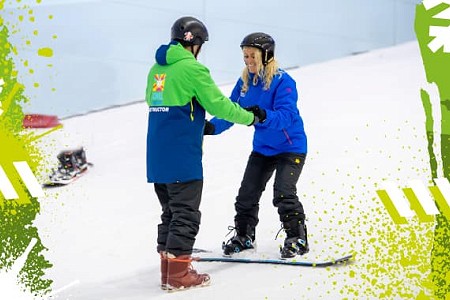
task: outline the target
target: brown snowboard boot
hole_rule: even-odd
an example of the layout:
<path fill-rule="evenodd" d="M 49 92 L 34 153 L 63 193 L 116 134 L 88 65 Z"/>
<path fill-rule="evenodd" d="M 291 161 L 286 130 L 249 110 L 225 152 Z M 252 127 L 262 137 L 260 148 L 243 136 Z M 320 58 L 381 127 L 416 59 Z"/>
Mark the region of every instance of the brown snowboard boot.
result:
<path fill-rule="evenodd" d="M 163 251 L 160 251 L 161 265 L 161 288 L 162 290 L 166 290 L 168 289 L 167 287 L 168 269 L 168 263 L 167 252 Z"/>
<path fill-rule="evenodd" d="M 181 255 L 176 257 L 168 252 L 167 256 L 168 260 L 168 272 L 167 283 L 166 288 L 172 291 L 204 286 L 209 285 L 210 281 L 210 276 L 207 274 L 200 274 L 191 266 L 192 259 L 190 255 Z"/>

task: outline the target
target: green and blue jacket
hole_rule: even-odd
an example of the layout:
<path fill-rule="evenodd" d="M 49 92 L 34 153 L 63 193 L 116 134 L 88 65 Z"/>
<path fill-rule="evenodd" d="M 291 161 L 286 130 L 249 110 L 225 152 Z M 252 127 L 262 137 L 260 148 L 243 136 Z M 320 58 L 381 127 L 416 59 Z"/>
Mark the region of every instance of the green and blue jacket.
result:
<path fill-rule="evenodd" d="M 254 118 L 253 114 L 243 109 L 236 103 L 224 96 L 211 77 L 209 70 L 196 59 L 193 54 L 177 42 L 173 41 L 169 44 L 160 46 L 156 52 L 156 62 L 151 69 L 148 75 L 146 94 L 146 100 L 149 106 L 147 140 L 147 182 L 162 183 L 169 183 L 184 182 L 203 179 L 202 156 L 203 133 L 205 122 L 205 110 L 210 114 L 230 122 L 248 125 L 252 123 Z"/>

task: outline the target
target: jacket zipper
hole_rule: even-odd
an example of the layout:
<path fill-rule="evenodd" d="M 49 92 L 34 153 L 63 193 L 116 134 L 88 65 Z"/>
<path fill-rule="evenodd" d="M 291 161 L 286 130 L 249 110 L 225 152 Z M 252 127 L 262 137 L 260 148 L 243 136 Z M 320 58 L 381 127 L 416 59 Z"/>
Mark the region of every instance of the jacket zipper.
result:
<path fill-rule="evenodd" d="M 285 134 L 285 136 L 287 140 L 289 143 L 290 144 L 292 145 L 293 144 L 286 130 L 284 129 L 282 129 L 284 134 Z"/>
<path fill-rule="evenodd" d="M 194 107 L 193 102 L 191 99 L 190 106 L 191 109 L 190 113 L 190 117 L 191 121 L 194 121 Z"/>

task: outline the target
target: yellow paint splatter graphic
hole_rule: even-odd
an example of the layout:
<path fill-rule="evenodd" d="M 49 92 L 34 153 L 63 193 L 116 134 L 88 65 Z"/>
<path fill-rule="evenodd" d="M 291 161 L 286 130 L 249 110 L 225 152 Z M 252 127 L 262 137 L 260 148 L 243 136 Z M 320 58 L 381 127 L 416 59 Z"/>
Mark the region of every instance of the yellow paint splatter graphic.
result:
<path fill-rule="evenodd" d="M 42 48 L 38 49 L 38 54 L 39 56 L 48 57 L 52 57 L 53 55 L 53 50 L 50 48 L 45 47 L 47 48 Z"/>
<path fill-rule="evenodd" d="M 316 170 L 307 184 L 316 188 L 314 194 L 302 194 L 304 204 L 313 201 L 308 207 L 323 207 L 323 203 L 327 203 L 326 209 L 317 209 L 309 212 L 308 221 L 311 248 L 323 249 L 319 256 L 333 255 L 338 256 L 348 253 L 354 254 L 355 258 L 352 262 L 341 267 L 329 268 L 325 276 L 329 279 L 304 288 L 311 290 L 318 288 L 327 290 L 325 299 L 416 299 L 421 295 L 428 297 L 432 295 L 431 280 L 430 255 L 433 245 L 433 228 L 435 221 L 422 223 L 417 215 L 407 219 L 406 224 L 396 224 L 375 191 L 382 189 L 383 181 L 392 181 L 400 187 L 408 186 L 408 182 L 419 178 L 427 183 L 429 176 L 427 152 L 416 145 L 426 145 L 426 135 L 423 128 L 418 128 L 407 120 L 384 121 L 373 124 L 355 124 L 362 133 L 347 141 L 343 147 L 324 152 L 310 153 L 309 164 L 318 164 L 319 157 L 333 155 L 334 160 L 321 170 Z"/>

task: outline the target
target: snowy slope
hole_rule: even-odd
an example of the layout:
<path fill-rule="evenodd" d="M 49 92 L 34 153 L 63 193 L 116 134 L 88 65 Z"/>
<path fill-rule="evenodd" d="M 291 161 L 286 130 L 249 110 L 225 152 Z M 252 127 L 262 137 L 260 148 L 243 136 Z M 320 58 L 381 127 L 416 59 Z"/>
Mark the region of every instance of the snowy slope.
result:
<path fill-rule="evenodd" d="M 359 279 L 348 275 L 365 260 L 359 255 L 353 265 L 326 269 L 211 263 L 195 263 L 197 270 L 210 273 L 213 281 L 211 287 L 169 294 L 159 289 L 159 258 L 156 252 L 156 227 L 159 222 L 160 208 L 152 186 L 145 181 L 145 145 L 147 109 L 144 102 L 64 120 L 64 128 L 41 139 L 40 144 L 43 150 L 49 153 L 49 163 L 55 163 L 58 150 L 84 145 L 89 159 L 96 165 L 87 174 L 71 186 L 46 190 L 47 197 L 41 200 L 41 212 L 35 222 L 43 242 L 49 249 L 46 256 L 54 265 L 47 275 L 54 280 L 53 290 L 63 289 L 57 299 L 137 299 L 338 299 L 346 297 L 339 293 L 342 285 L 360 285 Z M 309 155 L 297 188 L 307 214 L 312 259 L 358 250 L 366 237 L 350 235 L 350 229 L 359 224 L 359 215 L 381 205 L 375 198 L 377 185 L 386 179 L 397 180 L 401 185 L 412 179 L 426 180 L 428 173 L 424 120 L 419 91 L 425 81 L 419 51 L 415 41 L 399 46 L 292 70 L 290 74 L 296 79 L 300 95 L 299 108 L 304 119 L 309 141 Z M 196 247 L 219 251 L 234 215 L 234 201 L 251 147 L 252 128 L 237 125 L 220 136 L 205 137 L 204 148 L 205 184 L 201 208 L 203 215 Z M 276 212 L 271 203 L 271 180 L 261 201 L 260 223 L 257 229 L 258 251 L 275 255 L 284 236 L 274 239 L 280 226 Z M 227 95 L 233 86 L 222 86 Z M 390 218 L 387 213 L 380 218 Z"/>

